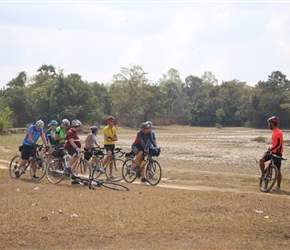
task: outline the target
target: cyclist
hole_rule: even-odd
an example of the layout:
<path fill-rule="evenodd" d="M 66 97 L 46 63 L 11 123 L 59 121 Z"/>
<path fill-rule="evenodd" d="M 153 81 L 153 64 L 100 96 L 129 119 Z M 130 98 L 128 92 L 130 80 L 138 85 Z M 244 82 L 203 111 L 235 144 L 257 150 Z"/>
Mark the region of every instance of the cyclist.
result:
<path fill-rule="evenodd" d="M 272 116 L 267 120 L 269 128 L 272 130 L 272 140 L 271 147 L 268 149 L 260 160 L 260 168 L 262 172 L 263 173 L 265 166 L 265 162 L 269 161 L 271 158 L 270 152 L 271 152 L 281 157 L 282 157 L 283 151 L 283 135 L 281 131 L 278 127 L 279 119 L 280 118 L 276 116 Z M 281 158 L 274 158 L 274 163 L 278 170 L 277 186 L 274 191 L 280 191 L 281 183 L 282 179 L 281 168 Z"/>
<path fill-rule="evenodd" d="M 98 142 L 97 139 L 97 134 L 99 129 L 98 126 L 92 126 L 91 129 L 91 131 L 87 136 L 85 140 L 85 144 L 84 151 L 85 149 L 84 157 L 88 162 L 92 156 L 92 150 L 96 144 L 97 147 L 100 147 Z M 100 167 L 97 171 L 105 172 L 103 167 Z M 85 168 L 84 171 L 86 172 L 87 167 L 85 164 Z"/>
<path fill-rule="evenodd" d="M 55 149 L 55 142 L 56 130 L 58 123 L 56 120 L 52 120 L 48 125 L 49 129 L 47 130 L 45 134 L 46 134 L 48 145 L 49 146 L 47 158 L 47 163 L 49 163 L 52 159 L 52 154 Z"/>
<path fill-rule="evenodd" d="M 143 123 L 142 123 L 140 127 L 141 129 L 137 134 L 136 138 L 132 146 L 136 148 L 136 149 L 132 151 L 138 151 L 138 154 L 137 152 L 135 160 L 133 163 L 131 167 L 131 173 L 135 173 L 134 168 L 140 164 L 142 160 L 143 153 L 149 153 L 149 148 L 152 144 L 155 148 L 157 146 L 153 140 L 151 133 L 149 133 L 149 125 L 147 122 Z M 141 182 L 145 183 L 147 181 L 145 177 L 145 168 L 143 167 L 141 171 Z"/>
<path fill-rule="evenodd" d="M 67 119 L 63 119 L 61 125 L 56 128 L 55 137 L 55 144 L 61 146 L 63 146 L 65 142 L 65 137 L 66 133 L 70 126 L 70 121 Z"/>
<path fill-rule="evenodd" d="M 155 133 L 152 129 L 153 123 L 150 121 L 145 122 L 148 123 L 149 127 L 149 131 L 151 134 L 152 139 L 157 147 L 156 137 Z M 151 146 L 150 144 L 149 146 Z"/>
<path fill-rule="evenodd" d="M 15 171 L 15 174 L 16 178 L 19 178 L 19 172 L 22 167 L 29 161 L 29 157 L 34 156 L 35 154 L 35 147 L 34 147 L 40 136 L 41 138 L 43 143 L 46 147 L 47 149 L 47 142 L 44 131 L 43 132 L 44 123 L 42 120 L 38 120 L 34 125 L 30 125 L 25 136 L 22 144 L 21 153 L 21 161 L 18 167 Z M 36 173 L 36 166 L 31 166 L 33 170 L 33 177 L 34 179 L 38 179 L 38 178 L 35 173 Z"/>
<path fill-rule="evenodd" d="M 71 178 L 72 180 L 72 184 L 76 184 L 80 183 L 76 181 L 77 177 L 78 177 L 76 173 L 75 172 L 76 167 L 76 163 L 79 159 L 79 154 L 81 146 L 80 138 L 79 137 L 77 133 L 79 129 L 82 124 L 78 119 L 72 121 L 72 126 L 68 131 L 65 136 L 67 140 L 65 143 L 65 148 L 70 156 L 71 156 L 69 162 L 68 162 L 66 167 L 66 171 L 68 174 L 72 174 Z"/>
<path fill-rule="evenodd" d="M 109 116 L 108 115 L 107 120 L 108 125 L 104 127 L 103 131 L 104 133 L 104 145 L 107 154 L 104 160 L 104 165 L 105 167 L 106 163 L 112 159 L 114 154 L 115 143 L 118 139 L 116 131 L 116 127 L 115 129 L 114 124 L 115 119 L 113 116 Z M 109 167 L 109 175 L 111 179 L 117 178 L 116 177 L 113 173 L 113 163 L 111 163 Z"/>

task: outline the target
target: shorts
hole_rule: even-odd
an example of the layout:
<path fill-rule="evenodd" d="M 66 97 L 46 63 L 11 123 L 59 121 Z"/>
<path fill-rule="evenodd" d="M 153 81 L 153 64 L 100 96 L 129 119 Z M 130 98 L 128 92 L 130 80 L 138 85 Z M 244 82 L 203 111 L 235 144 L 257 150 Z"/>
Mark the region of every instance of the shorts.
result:
<path fill-rule="evenodd" d="M 78 156 L 78 152 L 75 148 L 71 147 L 67 149 L 68 154 L 72 156 L 75 154 L 77 155 L 74 157 Z"/>
<path fill-rule="evenodd" d="M 113 156 L 114 154 L 115 145 L 104 145 L 105 148 L 107 152 L 109 151 L 113 152 L 112 153 Z"/>
<path fill-rule="evenodd" d="M 21 158 L 24 160 L 29 160 L 29 157 L 34 156 L 36 152 L 35 153 L 35 149 L 34 146 L 24 145 L 22 145 L 21 154 Z"/>
<path fill-rule="evenodd" d="M 274 164 L 280 171 L 281 165 L 281 160 L 282 162 L 281 158 L 278 158 L 274 157 Z M 266 153 L 263 157 L 265 161 L 266 162 L 270 160 L 271 159 L 271 155 Z"/>
<path fill-rule="evenodd" d="M 85 160 L 89 161 L 92 156 L 92 152 L 86 151 L 85 150 L 84 155 Z"/>

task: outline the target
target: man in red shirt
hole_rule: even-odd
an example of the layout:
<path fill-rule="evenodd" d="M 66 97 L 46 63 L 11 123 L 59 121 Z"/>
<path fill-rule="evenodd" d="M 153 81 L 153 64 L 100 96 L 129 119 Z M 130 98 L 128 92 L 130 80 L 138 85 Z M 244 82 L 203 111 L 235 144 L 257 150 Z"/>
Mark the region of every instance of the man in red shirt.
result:
<path fill-rule="evenodd" d="M 76 163 L 79 158 L 79 154 L 81 146 L 81 143 L 78 135 L 77 132 L 82 124 L 79 120 L 73 120 L 72 123 L 72 127 L 67 131 L 66 136 L 66 140 L 65 146 L 64 146 L 70 156 L 70 159 L 66 167 L 66 172 L 69 174 L 73 173 L 72 174 L 71 179 L 72 177 L 73 182 L 72 183 L 74 184 L 78 183 L 74 181 L 78 177 L 76 173 L 75 174 Z"/>
<path fill-rule="evenodd" d="M 271 152 L 281 157 L 282 157 L 283 151 L 283 135 L 281 131 L 278 127 L 279 117 L 275 116 L 271 116 L 267 121 L 270 129 L 272 130 L 272 141 L 271 146 L 269 149 L 260 160 L 260 168 L 263 174 L 263 171 L 265 167 L 265 162 L 269 161 L 271 157 L 269 153 Z M 274 161 L 275 166 L 277 166 L 278 170 L 277 186 L 275 190 L 280 192 L 280 187 L 282 179 L 281 168 L 281 158 L 275 158 Z"/>

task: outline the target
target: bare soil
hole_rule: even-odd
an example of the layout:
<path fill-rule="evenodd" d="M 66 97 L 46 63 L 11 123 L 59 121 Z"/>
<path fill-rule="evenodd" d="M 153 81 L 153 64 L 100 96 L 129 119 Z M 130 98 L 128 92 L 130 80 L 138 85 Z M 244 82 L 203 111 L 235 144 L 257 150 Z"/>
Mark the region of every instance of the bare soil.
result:
<path fill-rule="evenodd" d="M 259 191 L 258 182 L 260 171 L 256 162 L 267 148 L 271 138 L 271 131 L 242 128 L 198 128 L 178 126 L 158 127 L 154 129 L 162 152 L 158 158 L 163 170 L 162 182 L 156 187 L 141 185 L 139 179 L 133 184 L 124 184 L 130 188 L 130 192 L 120 192 L 103 189 L 91 190 L 82 186 L 72 186 L 68 180 L 54 186 L 44 179 L 39 182 L 30 181 L 28 174 L 17 180 L 9 178 L 7 167 L 9 161 L 17 152 L 17 146 L 24 136 L 15 134 L 0 136 L 0 175 L 1 179 L 0 190 L 0 235 L 1 249 L 264 249 L 265 247 L 273 249 L 289 249 L 290 241 L 290 172 L 289 162 L 285 161 L 282 166 L 283 179 L 281 192 L 263 193 Z M 137 131 L 118 127 L 119 140 L 117 146 L 129 150 Z M 289 156 L 289 131 L 284 131 L 285 147 L 284 157 Z M 102 131 L 99 136 L 102 143 Z"/>

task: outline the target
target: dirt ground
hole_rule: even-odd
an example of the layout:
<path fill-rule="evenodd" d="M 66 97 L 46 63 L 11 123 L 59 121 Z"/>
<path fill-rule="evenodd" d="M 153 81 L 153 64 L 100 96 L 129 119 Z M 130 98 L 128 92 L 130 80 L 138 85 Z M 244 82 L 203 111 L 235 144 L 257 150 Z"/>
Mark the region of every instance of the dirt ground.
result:
<path fill-rule="evenodd" d="M 21 180 L 13 180 L 8 176 L 7 163 L 11 158 L 12 144 L 19 139 L 15 134 L 12 142 L 6 138 L 0 142 L 0 163 L 3 168 L 0 172 L 1 181 L 0 188 L 1 193 L 0 204 L 1 211 L 0 220 L 0 240 L 3 249 L 171 249 L 263 249 L 267 247 L 274 249 L 289 249 L 290 241 L 290 169 L 288 160 L 282 163 L 283 180 L 280 192 L 263 193 L 259 191 L 258 182 L 260 173 L 257 161 L 269 145 L 272 131 L 241 128 L 198 128 L 174 126 L 155 128 L 158 144 L 161 148 L 161 154 L 157 159 L 162 166 L 163 178 L 157 187 L 143 186 L 137 181 L 133 184 L 126 184 L 131 189 L 128 193 L 103 190 L 90 191 L 80 187 L 71 187 L 67 182 L 54 186 L 43 180 L 38 183 L 31 182 L 28 177 Z M 117 145 L 125 149 L 129 149 L 137 131 L 118 128 L 119 140 Z M 290 131 L 284 131 L 285 148 L 284 157 L 289 156 Z M 18 241 L 15 241 L 15 234 L 19 235 Z M 42 219 L 46 215 L 48 219 Z"/>

